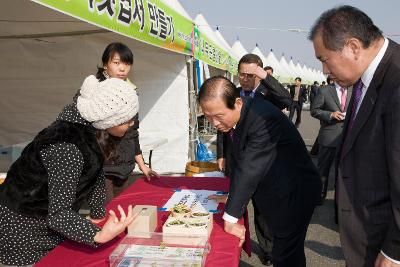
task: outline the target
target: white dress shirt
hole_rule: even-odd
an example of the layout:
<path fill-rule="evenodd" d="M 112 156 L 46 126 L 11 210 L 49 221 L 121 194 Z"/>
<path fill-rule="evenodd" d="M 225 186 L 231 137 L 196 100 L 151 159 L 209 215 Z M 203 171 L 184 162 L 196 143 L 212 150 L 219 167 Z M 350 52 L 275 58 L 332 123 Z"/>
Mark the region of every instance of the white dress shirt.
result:
<path fill-rule="evenodd" d="M 335 87 L 339 101 L 339 104 L 342 105 L 342 100 L 341 102 L 342 98 L 342 93 L 341 89 L 342 87 L 336 83 L 335 82 Z M 345 90 L 347 90 L 346 87 Z"/>
<path fill-rule="evenodd" d="M 361 81 L 363 82 L 362 94 L 359 102 L 357 107 L 356 108 L 356 115 L 362 103 L 364 97 L 370 84 L 375 72 L 385 53 L 388 47 L 388 43 L 389 43 L 387 38 L 384 38 L 384 43 L 383 45 L 374 59 L 366 70 L 362 75 L 361 77 Z"/>

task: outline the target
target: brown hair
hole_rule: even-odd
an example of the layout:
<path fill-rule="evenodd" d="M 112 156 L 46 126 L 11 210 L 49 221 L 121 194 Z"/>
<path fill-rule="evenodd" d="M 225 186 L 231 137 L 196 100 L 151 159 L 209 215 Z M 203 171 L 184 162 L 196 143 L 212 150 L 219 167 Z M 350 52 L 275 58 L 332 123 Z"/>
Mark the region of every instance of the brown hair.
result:
<path fill-rule="evenodd" d="M 97 141 L 100 147 L 106 163 L 112 163 L 110 164 L 116 163 L 117 159 L 118 161 L 118 156 L 116 152 L 116 148 L 121 139 L 121 138 L 110 135 L 106 130 L 97 130 L 96 135 Z"/>
<path fill-rule="evenodd" d="M 240 60 L 238 64 L 238 69 L 240 69 L 240 65 L 243 63 L 246 64 L 250 64 L 254 63 L 261 67 L 263 67 L 263 63 L 261 59 L 258 55 L 252 54 L 245 54 Z"/>

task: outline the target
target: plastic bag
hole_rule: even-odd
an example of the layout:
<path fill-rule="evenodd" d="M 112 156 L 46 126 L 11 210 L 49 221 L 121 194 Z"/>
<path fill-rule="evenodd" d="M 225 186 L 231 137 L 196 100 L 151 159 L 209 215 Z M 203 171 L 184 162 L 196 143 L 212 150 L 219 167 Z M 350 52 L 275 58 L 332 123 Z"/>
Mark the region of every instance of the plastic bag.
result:
<path fill-rule="evenodd" d="M 207 147 L 202 141 L 198 140 L 197 146 L 196 157 L 196 161 L 210 161 L 215 160 L 216 157 L 214 153 L 209 149 Z"/>

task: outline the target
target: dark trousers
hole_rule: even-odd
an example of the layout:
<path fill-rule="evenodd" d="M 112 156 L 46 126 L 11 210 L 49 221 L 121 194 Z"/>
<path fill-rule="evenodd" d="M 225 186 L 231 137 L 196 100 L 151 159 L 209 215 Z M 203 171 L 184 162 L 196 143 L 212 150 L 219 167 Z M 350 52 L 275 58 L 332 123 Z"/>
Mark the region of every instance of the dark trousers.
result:
<path fill-rule="evenodd" d="M 311 151 L 310 149 L 310 154 L 315 156 L 316 155 L 318 154 L 319 145 L 318 141 L 318 137 L 317 137 L 312 146 Z"/>
<path fill-rule="evenodd" d="M 254 220 L 256 235 L 261 249 L 261 253 L 263 253 L 263 255 L 259 255 L 260 258 L 264 258 L 266 260 L 272 260 L 273 235 L 272 234 L 267 226 L 265 221 L 263 217 L 255 206 L 253 204 L 254 208 Z"/>
<path fill-rule="evenodd" d="M 308 224 L 304 228 L 298 229 L 300 230 L 285 237 L 278 237 L 274 236 L 273 254 L 273 267 L 306 267 L 306 260 L 304 250 L 304 244 L 308 226 Z"/>
<path fill-rule="evenodd" d="M 117 187 L 122 187 L 128 179 L 121 179 L 115 176 L 106 176 L 105 182 L 106 190 L 106 200 L 105 204 L 109 203 L 114 197 L 114 188 Z"/>
<path fill-rule="evenodd" d="M 292 121 L 294 114 L 295 110 L 296 112 L 296 119 L 295 124 L 297 128 L 301 122 L 301 115 L 302 107 L 302 103 L 298 101 L 293 101 L 291 106 L 290 109 L 289 117 L 290 121 Z"/>
<path fill-rule="evenodd" d="M 317 164 L 323 187 L 322 188 L 322 194 L 321 196 L 323 200 L 326 197 L 328 185 L 329 175 L 330 170 L 335 158 L 336 148 L 334 147 L 328 147 L 321 145 L 319 145 L 318 158 L 318 162 Z"/>

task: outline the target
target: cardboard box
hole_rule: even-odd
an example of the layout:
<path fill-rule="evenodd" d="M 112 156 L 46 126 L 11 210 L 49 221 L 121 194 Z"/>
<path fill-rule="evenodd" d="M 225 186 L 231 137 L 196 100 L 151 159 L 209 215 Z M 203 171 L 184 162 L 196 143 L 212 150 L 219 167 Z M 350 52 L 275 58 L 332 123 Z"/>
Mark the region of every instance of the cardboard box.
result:
<path fill-rule="evenodd" d="M 144 205 L 137 205 L 133 208 L 133 212 L 139 214 L 135 220 L 128 226 L 128 236 L 137 237 L 149 237 L 149 233 L 151 233 L 155 231 L 157 224 L 157 208 L 156 206 Z"/>

